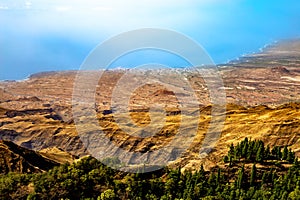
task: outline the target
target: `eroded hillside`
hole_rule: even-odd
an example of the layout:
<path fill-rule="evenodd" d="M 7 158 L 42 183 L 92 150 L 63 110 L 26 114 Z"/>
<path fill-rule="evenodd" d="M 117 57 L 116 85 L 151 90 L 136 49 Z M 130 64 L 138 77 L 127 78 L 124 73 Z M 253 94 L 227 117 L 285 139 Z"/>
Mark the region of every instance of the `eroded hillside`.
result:
<path fill-rule="evenodd" d="M 150 70 L 144 73 L 152 74 L 165 72 L 170 79 L 177 73 L 189 80 L 199 102 L 200 117 L 191 119 L 190 123 L 184 124 L 188 133 L 190 124 L 199 124 L 195 139 L 192 144 L 182 157 L 174 162 L 171 155 L 168 159 L 174 165 L 181 165 L 188 168 L 199 165 L 204 162 L 207 168 L 215 165 L 226 152 L 228 145 L 235 143 L 246 137 L 263 140 L 266 144 L 275 145 L 289 145 L 298 155 L 300 151 L 299 140 L 299 132 L 300 106 L 298 102 L 300 98 L 300 60 L 300 41 L 270 46 L 260 53 L 244 57 L 240 60 L 219 67 L 224 85 L 219 89 L 226 92 L 227 111 L 219 114 L 225 118 L 224 126 L 220 137 L 215 147 L 205 160 L 199 159 L 199 152 L 201 145 L 211 121 L 211 108 L 210 95 L 205 82 L 205 77 L 191 71 L 181 70 L 160 71 Z M 0 139 L 9 140 L 25 148 L 40 151 L 43 155 L 60 162 L 71 161 L 75 158 L 90 154 L 81 141 L 74 124 L 72 109 L 72 94 L 77 71 L 66 71 L 64 72 L 51 72 L 36 74 L 23 81 L 4 81 L 0 83 Z M 165 110 L 166 118 L 162 128 L 152 137 L 141 137 L 133 136 L 120 128 L 120 121 L 115 121 L 114 114 L 114 108 L 111 101 L 113 90 L 128 70 L 113 70 L 104 72 L 96 87 L 95 108 L 97 112 L 98 126 L 102 128 L 109 139 L 118 146 L 128 151 L 144 152 L 157 150 L 169 143 L 177 133 L 182 117 L 187 117 L 181 112 L 177 96 L 170 89 L 157 84 L 147 84 L 143 85 L 133 92 L 126 90 L 126 83 L 123 91 L 124 95 L 130 95 L 129 104 L 125 109 L 129 110 L 130 119 L 140 127 L 144 127 L 151 123 L 149 111 L 153 112 L 151 118 L 160 115 L 151 109 L 152 104 L 161 104 Z M 85 116 L 85 109 L 74 110 L 85 120 L 90 116 Z M 179 80 L 173 83 L 174 88 L 182 89 Z M 93 125 L 86 124 L 89 129 L 93 129 Z M 184 100 L 186 95 L 179 93 Z M 92 72 L 89 76 L 93 77 L 96 73 Z"/>
<path fill-rule="evenodd" d="M 28 173 L 39 172 L 51 169 L 55 166 L 58 166 L 58 163 L 44 157 L 38 153 L 31 150 L 30 150 L 20 147 L 12 142 L 8 141 L 0 141 L 0 174 L 4 173 L 5 175 L 9 172 Z"/>

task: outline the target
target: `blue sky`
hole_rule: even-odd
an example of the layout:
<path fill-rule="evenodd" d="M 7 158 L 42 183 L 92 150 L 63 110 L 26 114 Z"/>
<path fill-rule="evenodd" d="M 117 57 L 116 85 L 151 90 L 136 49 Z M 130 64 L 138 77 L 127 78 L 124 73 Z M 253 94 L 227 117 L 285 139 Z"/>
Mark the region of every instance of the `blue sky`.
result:
<path fill-rule="evenodd" d="M 271 1 L 251 0 L 163 0 L 75 0 L 0 0 L 0 80 L 9 79 L 24 79 L 30 74 L 42 71 L 57 70 L 79 69 L 80 65 L 88 54 L 96 45 L 113 36 L 122 32 L 140 28 L 164 28 L 174 30 L 189 36 L 203 46 L 216 63 L 224 63 L 243 54 L 254 52 L 266 44 L 277 40 L 300 37 L 300 2 L 296 0 L 275 0 Z M 133 58 L 129 58 L 123 65 L 128 65 Z M 144 62 L 142 55 L 138 57 L 140 63 Z"/>

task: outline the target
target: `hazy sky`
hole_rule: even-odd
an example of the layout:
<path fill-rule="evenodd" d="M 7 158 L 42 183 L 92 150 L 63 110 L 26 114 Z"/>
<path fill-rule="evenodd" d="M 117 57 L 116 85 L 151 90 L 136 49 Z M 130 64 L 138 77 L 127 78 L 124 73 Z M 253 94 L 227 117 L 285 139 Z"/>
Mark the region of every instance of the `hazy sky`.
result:
<path fill-rule="evenodd" d="M 7 79 L 22 79 L 31 74 L 39 71 L 77 69 L 91 50 L 98 44 L 111 37 L 122 32 L 140 28 L 166 28 L 185 34 L 195 40 L 204 47 L 216 63 L 224 63 L 243 54 L 256 51 L 265 44 L 282 39 L 300 37 L 300 1 L 295 0 L 208 0 L 84 0 L 0 0 L 0 80 Z"/>

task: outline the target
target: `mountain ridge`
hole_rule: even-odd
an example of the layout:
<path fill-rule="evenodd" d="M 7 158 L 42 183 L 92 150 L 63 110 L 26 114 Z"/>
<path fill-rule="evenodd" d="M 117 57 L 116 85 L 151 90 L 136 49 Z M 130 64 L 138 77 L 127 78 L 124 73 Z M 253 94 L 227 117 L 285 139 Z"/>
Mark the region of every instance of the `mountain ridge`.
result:
<path fill-rule="evenodd" d="M 12 142 L 3 140 L 0 140 L 0 159 L 1 165 L 0 170 L 0 174 L 2 173 L 7 174 L 8 172 L 29 173 L 33 173 L 45 171 L 50 169 L 59 164 L 55 162 L 42 156 L 42 155 L 37 152 L 23 148 L 17 145 Z"/>

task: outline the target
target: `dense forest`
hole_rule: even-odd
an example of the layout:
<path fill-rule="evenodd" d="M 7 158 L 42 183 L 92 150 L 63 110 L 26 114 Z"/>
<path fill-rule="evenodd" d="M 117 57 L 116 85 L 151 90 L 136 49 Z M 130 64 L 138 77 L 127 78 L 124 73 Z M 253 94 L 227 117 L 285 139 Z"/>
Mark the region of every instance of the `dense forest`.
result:
<path fill-rule="evenodd" d="M 227 156 L 224 156 L 222 165 L 214 167 L 211 171 L 205 171 L 203 166 L 193 172 L 188 171 L 182 172 L 181 168 L 171 169 L 166 167 L 158 171 L 147 173 L 138 173 L 134 174 L 117 171 L 108 167 L 92 157 L 86 157 L 72 164 L 66 164 L 56 167 L 44 173 L 23 174 L 11 173 L 0 175 L 0 199 L 93 199 L 97 200 L 122 199 L 131 199 L 150 200 L 159 199 L 163 200 L 172 199 L 272 199 L 300 199 L 300 164 L 294 153 L 288 147 L 276 146 L 271 148 L 259 140 L 251 140 L 247 138 L 236 145 L 230 145 Z M 114 159 L 111 159 L 112 162 L 118 162 Z"/>

